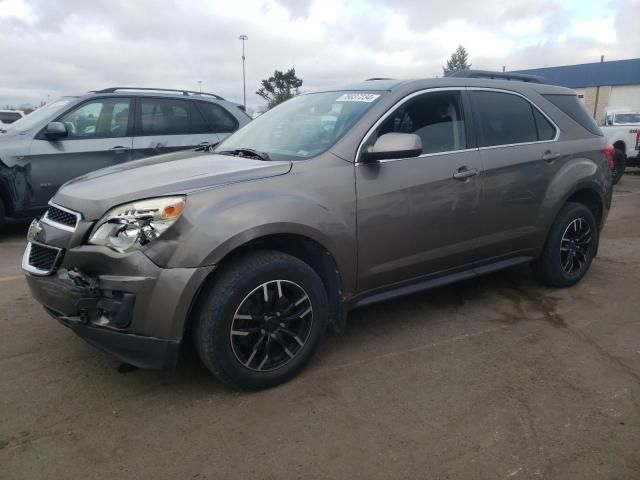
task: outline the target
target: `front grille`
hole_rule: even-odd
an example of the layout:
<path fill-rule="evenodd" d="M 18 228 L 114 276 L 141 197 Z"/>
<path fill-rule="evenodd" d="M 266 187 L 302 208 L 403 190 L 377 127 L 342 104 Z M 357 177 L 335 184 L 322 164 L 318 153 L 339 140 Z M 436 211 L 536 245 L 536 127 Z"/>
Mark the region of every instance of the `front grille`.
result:
<path fill-rule="evenodd" d="M 54 247 L 51 247 L 35 243 L 28 244 L 30 249 L 28 259 L 28 265 L 42 272 L 51 273 L 57 269 L 62 259 L 63 254 L 62 250 Z"/>
<path fill-rule="evenodd" d="M 76 214 L 68 212 L 57 207 L 52 205 L 51 204 L 45 214 L 44 218 L 53 222 L 73 228 L 75 228 L 77 224 L 78 218 Z"/>

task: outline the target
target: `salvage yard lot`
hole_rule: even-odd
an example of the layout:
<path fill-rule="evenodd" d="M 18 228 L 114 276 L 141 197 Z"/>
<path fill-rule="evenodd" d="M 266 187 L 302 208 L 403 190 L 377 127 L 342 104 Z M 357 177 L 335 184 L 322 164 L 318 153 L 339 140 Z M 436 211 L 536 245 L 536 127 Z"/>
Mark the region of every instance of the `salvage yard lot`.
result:
<path fill-rule="evenodd" d="M 308 369 L 288 384 L 268 391 L 247 394 L 230 391 L 213 378 L 190 351 L 184 351 L 176 371 L 118 371 L 118 364 L 48 317 L 31 298 L 19 269 L 27 224 L 11 224 L 8 233 L 0 234 L 0 475 L 1 479 L 82 478 L 188 479 L 257 478 L 360 478 L 497 479 L 501 478 L 640 479 L 640 176 L 630 173 L 616 187 L 613 207 L 601 241 L 600 252 L 584 282 L 569 290 L 551 290 L 534 282 L 526 266 L 351 312 L 345 335 L 329 334 Z"/>

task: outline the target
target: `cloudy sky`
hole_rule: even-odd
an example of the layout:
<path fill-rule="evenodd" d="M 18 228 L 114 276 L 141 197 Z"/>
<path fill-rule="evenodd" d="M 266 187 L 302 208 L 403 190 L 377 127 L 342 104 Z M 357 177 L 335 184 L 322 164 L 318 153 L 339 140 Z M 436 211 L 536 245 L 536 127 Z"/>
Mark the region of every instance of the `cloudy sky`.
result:
<path fill-rule="evenodd" d="M 511 70 L 597 61 L 602 53 L 608 61 L 640 56 L 639 0 L 447 0 L 199 0 L 138 0 L 0 0 L 0 105 L 34 102 L 116 85 L 167 87 L 197 90 L 200 79 L 204 91 L 212 91 L 234 101 L 242 101 L 241 34 L 247 34 L 247 103 L 254 108 L 262 103 L 254 93 L 262 79 L 279 70 L 294 67 L 308 89 L 379 76 L 403 78 L 441 75 L 441 66 L 460 43 L 467 48 L 474 68 Z"/>

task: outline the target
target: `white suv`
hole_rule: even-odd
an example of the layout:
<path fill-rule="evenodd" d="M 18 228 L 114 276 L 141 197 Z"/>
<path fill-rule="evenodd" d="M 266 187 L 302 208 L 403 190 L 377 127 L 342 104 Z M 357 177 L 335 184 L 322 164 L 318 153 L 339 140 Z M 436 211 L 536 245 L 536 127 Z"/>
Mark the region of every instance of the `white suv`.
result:
<path fill-rule="evenodd" d="M 0 110 L 0 124 L 10 124 L 21 118 L 25 116 L 24 112 L 20 110 Z"/>

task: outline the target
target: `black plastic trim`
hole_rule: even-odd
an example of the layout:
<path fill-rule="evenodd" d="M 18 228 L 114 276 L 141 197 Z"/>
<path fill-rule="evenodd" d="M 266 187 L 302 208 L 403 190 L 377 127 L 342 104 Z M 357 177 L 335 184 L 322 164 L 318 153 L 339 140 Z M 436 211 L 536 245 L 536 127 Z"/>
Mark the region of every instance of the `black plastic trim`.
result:
<path fill-rule="evenodd" d="M 357 295 L 346 303 L 346 309 L 349 310 L 434 288 L 464 280 L 532 261 L 540 255 L 538 250 L 533 249 L 514 253 L 484 261 L 469 264 L 462 267 L 426 275 L 367 291 Z"/>
<path fill-rule="evenodd" d="M 63 325 L 71 329 L 81 338 L 98 349 L 114 356 L 123 362 L 140 368 L 153 369 L 167 369 L 176 368 L 180 345 L 180 341 L 151 337 L 141 336 L 98 327 L 85 323 L 78 317 L 67 317 L 45 308 L 48 313 Z"/>

